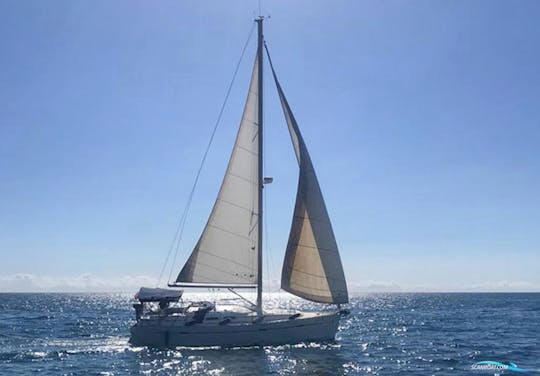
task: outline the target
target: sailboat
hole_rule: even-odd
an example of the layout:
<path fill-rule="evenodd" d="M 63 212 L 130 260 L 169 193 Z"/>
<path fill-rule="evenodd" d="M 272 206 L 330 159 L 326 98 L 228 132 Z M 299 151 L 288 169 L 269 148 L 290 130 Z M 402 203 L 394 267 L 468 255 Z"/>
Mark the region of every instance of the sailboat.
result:
<path fill-rule="evenodd" d="M 141 288 L 135 299 L 136 323 L 132 326 L 130 342 L 138 346 L 211 346 L 234 347 L 291 344 L 306 342 L 334 341 L 341 316 L 349 313 L 340 305 L 348 303 L 348 291 L 336 240 L 314 168 L 307 147 L 276 74 L 263 35 L 263 16 L 256 19 L 258 34 L 257 50 L 246 102 L 233 150 L 216 200 L 203 232 L 176 279 L 169 287 L 180 288 L 217 288 L 228 289 L 236 294 L 238 289 L 257 289 L 256 303 L 249 302 L 245 310 L 209 302 L 184 302 L 182 289 Z M 263 306 L 263 187 L 270 180 L 263 175 L 263 51 L 266 52 L 298 163 L 299 173 L 295 207 L 281 275 L 281 289 L 304 299 L 327 305 L 326 309 L 316 312 L 288 312 L 266 311 Z"/>

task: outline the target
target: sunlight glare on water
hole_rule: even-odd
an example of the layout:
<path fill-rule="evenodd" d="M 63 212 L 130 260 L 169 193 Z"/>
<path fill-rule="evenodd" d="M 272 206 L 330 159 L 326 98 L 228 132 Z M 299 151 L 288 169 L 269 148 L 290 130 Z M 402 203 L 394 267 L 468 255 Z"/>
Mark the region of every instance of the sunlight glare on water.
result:
<path fill-rule="evenodd" d="M 131 375 L 290 375 L 294 374 L 343 375 L 372 375 L 417 374 L 458 375 L 469 371 L 472 363 L 488 359 L 512 361 L 525 368 L 537 368 L 540 355 L 537 340 L 540 336 L 540 294 L 369 294 L 353 297 L 349 306 L 352 314 L 342 319 L 335 343 L 307 343 L 292 345 L 229 349 L 211 348 L 202 349 L 194 348 L 164 349 L 133 347 L 129 344 L 129 328 L 133 321 L 131 296 L 118 294 L 0 294 L 0 369 L 6 374 L 23 374 L 36 372 L 46 375 Z M 267 309 L 298 309 L 307 311 L 320 309 L 320 305 L 294 298 L 287 294 L 269 293 L 265 299 Z M 220 293 L 190 294 L 193 299 L 216 300 L 223 297 Z"/>

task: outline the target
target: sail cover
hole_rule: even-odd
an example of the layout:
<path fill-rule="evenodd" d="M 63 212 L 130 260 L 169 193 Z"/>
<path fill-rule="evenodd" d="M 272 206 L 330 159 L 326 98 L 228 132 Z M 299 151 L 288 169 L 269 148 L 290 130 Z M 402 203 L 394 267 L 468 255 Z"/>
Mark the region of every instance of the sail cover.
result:
<path fill-rule="evenodd" d="M 207 223 L 193 251 L 177 278 L 176 282 L 231 284 L 257 284 L 258 208 L 258 112 L 258 63 L 256 59 L 253 70 L 245 108 L 229 163 L 217 198 Z"/>
<path fill-rule="evenodd" d="M 141 302 L 155 302 L 164 301 L 175 302 L 179 300 L 183 293 L 183 290 L 174 290 L 158 288 L 153 288 L 141 287 L 137 294 L 133 297 Z"/>
<path fill-rule="evenodd" d="M 315 171 L 306 146 L 294 117 L 272 67 L 274 77 L 293 145 L 299 165 L 299 179 L 294 213 L 282 271 L 281 288 L 293 294 L 312 301 L 339 304 L 348 302 L 348 291 L 336 241 Z"/>

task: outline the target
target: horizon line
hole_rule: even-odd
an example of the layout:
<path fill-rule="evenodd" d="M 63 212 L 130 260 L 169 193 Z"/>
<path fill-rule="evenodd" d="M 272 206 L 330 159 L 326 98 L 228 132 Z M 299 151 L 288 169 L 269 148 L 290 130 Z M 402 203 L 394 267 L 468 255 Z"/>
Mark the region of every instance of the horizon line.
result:
<path fill-rule="evenodd" d="M 540 290 L 536 291 L 461 291 L 457 290 L 455 291 L 365 291 L 348 293 L 351 296 L 366 294 L 539 294 Z M 129 294 L 132 292 L 124 291 L 0 291 L 0 294 Z M 293 295 L 285 291 L 263 291 L 266 293 L 281 293 Z M 231 293 L 228 291 L 205 291 L 199 293 L 217 293 L 221 292 L 226 293 Z M 195 291 L 189 290 L 190 293 Z M 250 292 L 253 294 L 256 292 Z"/>

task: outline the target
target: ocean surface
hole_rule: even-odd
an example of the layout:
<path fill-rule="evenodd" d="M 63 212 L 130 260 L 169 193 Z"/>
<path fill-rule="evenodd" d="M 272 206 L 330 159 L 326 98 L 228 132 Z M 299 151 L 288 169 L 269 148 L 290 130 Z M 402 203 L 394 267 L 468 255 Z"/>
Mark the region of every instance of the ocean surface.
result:
<path fill-rule="evenodd" d="M 480 374 L 471 370 L 472 363 L 484 360 L 511 361 L 523 368 L 535 370 L 540 369 L 540 294 L 412 294 L 367 294 L 351 298 L 351 315 L 343 319 L 335 343 L 239 349 L 171 349 L 137 348 L 128 344 L 130 326 L 133 322 L 130 296 L 118 294 L 0 294 L 0 375 L 42 374 L 47 375 L 320 375 L 457 375 Z M 295 307 L 306 310 L 314 310 L 316 305 L 300 300 L 290 300 L 289 295 L 269 294 L 267 301 L 269 307 Z"/>

